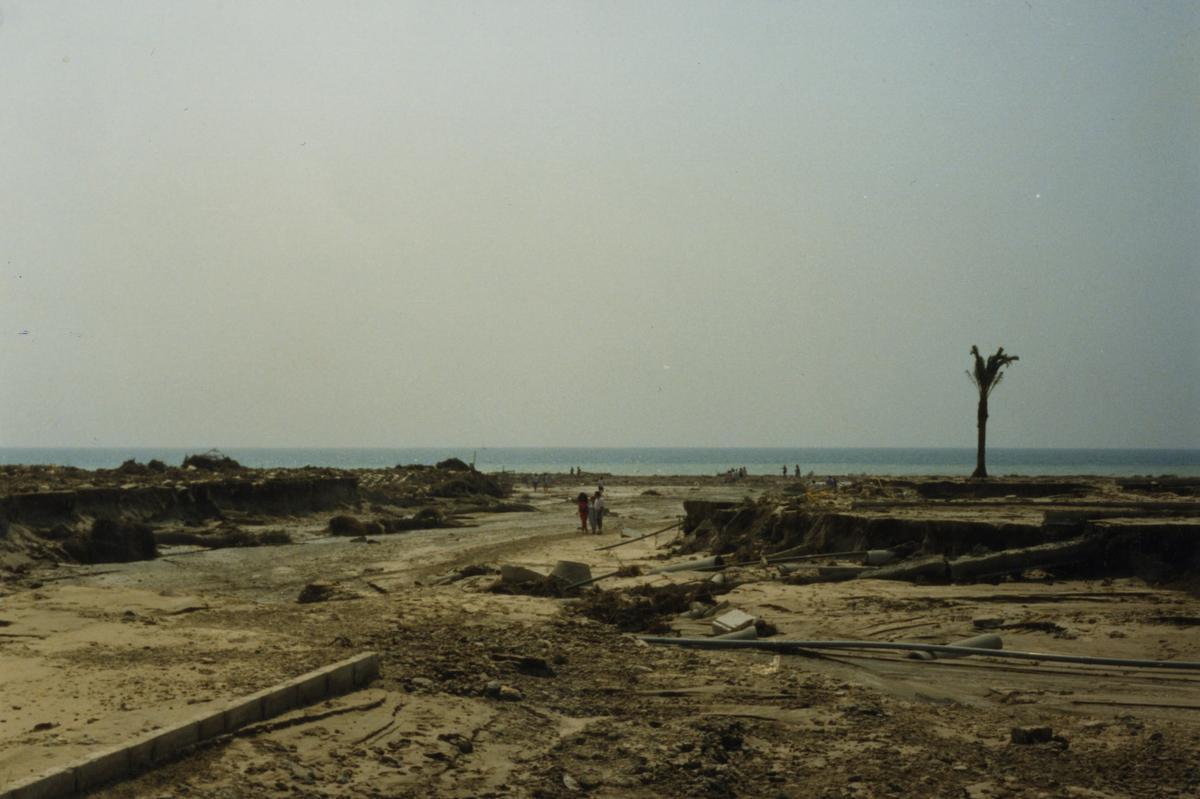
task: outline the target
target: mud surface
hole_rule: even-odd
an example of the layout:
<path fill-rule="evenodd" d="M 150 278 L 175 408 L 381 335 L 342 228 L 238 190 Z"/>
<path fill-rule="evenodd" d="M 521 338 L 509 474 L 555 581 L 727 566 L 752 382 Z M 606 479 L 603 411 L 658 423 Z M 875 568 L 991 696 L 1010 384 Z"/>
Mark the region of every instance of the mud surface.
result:
<path fill-rule="evenodd" d="M 1038 570 L 964 584 L 934 585 L 872 579 L 794 585 L 772 565 L 728 568 L 717 583 L 709 572 L 654 573 L 697 537 L 674 530 L 604 552 L 595 549 L 681 521 L 685 500 L 778 507 L 796 501 L 795 487 L 780 481 L 606 479 L 610 513 L 604 536 L 579 535 L 572 497 L 589 486 L 564 480 L 544 493 L 519 484 L 513 499 L 534 509 L 461 516 L 470 527 L 339 537 L 328 534 L 329 519 L 340 512 L 367 521 L 416 512 L 385 489 L 356 507 L 257 519 L 256 527 L 285 529 L 296 543 L 224 549 L 169 548 L 154 560 L 96 566 L 34 564 L 6 575 L 0 590 L 0 784 L 194 714 L 200 709 L 364 650 L 382 654 L 382 677 L 370 689 L 288 714 L 297 724 L 207 743 L 178 761 L 93 793 L 97 797 L 242 796 L 635 797 L 1193 797 L 1200 791 L 1200 673 L 967 658 L 924 662 L 893 654 L 714 652 L 648 646 L 624 630 L 669 629 L 688 636 L 710 635 L 713 607 L 743 609 L 789 639 L 857 639 L 945 643 L 990 630 L 1003 636 L 1005 649 L 1200 661 L 1200 602 L 1179 583 L 1134 574 L 1068 578 Z M 951 504 L 994 500 L 926 500 L 902 488 L 863 483 L 819 498 L 813 490 L 797 513 L 954 518 L 981 524 L 1045 524 L 1043 499 L 1001 498 L 997 507 Z M 546 575 L 560 559 L 588 563 L 594 576 L 620 572 L 566 597 L 495 592 L 499 565 L 520 565 Z M 711 532 L 706 541 L 757 555 L 817 540 L 780 522 Z M 1053 508 L 1069 510 L 1073 502 L 1169 502 L 1106 483 Z M 1049 727 L 1051 732 L 1038 743 L 1014 743 L 1013 727 Z M 331 587 L 324 601 L 296 601 L 314 581 Z M 880 501 L 897 504 L 883 509 L 853 505 Z M 829 535 L 825 545 L 856 543 Z"/>

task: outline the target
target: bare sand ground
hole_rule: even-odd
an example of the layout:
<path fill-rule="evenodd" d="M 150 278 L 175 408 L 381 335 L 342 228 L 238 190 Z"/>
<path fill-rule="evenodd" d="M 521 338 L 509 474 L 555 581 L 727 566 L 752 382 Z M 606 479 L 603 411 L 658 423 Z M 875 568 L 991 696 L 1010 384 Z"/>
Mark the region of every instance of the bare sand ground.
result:
<path fill-rule="evenodd" d="M 366 649 L 383 655 L 382 677 L 368 689 L 289 714 L 299 720 L 316 710 L 347 709 L 323 720 L 217 740 L 172 763 L 95 792 L 95 797 L 248 796 L 627 797 L 743 796 L 1190 797 L 1200 795 L 1200 674 L 1003 661 L 981 658 L 924 662 L 889 654 L 806 657 L 746 651 L 717 653 L 654 647 L 575 612 L 572 599 L 487 593 L 488 575 L 435 586 L 436 578 L 466 565 L 512 563 L 547 571 L 559 560 L 586 561 L 597 575 L 624 565 L 655 566 L 670 534 L 601 553 L 594 547 L 672 523 L 686 498 L 739 498 L 761 487 L 609 479 L 611 517 L 604 537 L 578 535 L 571 495 L 589 486 L 561 486 L 530 498 L 535 511 L 477 516 L 479 527 L 371 536 L 372 544 L 322 537 L 323 516 L 290 521 L 303 544 L 169 554 L 154 561 L 48 569 L 19 585 L 5 586 L 0 607 L 0 785 L 194 714 L 200 709 Z M 975 620 L 999 622 L 1006 649 L 1200 661 L 1200 603 L 1189 594 L 1150 587 L 1138 580 L 1025 582 L 939 587 L 870 580 L 800 586 L 765 579 L 742 584 L 720 598 L 775 624 L 782 637 L 947 642 L 977 633 Z M 695 581 L 702 575 L 681 573 L 606 579 L 606 590 Z M 1058 739 L 1038 745 L 1013 745 L 1009 730 L 1017 725 L 1049 725 Z M 337 583 L 336 600 L 297 604 L 300 588 L 315 579 Z M 671 625 L 686 634 L 706 633 L 707 622 L 679 617 Z M 541 659 L 553 674 L 522 672 L 520 657 Z M 503 700 L 487 689 L 495 681 L 516 690 Z"/>

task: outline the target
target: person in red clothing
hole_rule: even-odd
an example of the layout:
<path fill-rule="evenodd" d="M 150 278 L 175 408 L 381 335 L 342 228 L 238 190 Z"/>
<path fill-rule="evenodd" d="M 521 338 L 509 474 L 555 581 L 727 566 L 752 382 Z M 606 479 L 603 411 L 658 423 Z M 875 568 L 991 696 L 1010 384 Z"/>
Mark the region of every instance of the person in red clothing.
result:
<path fill-rule="evenodd" d="M 588 497 L 585 492 L 580 492 L 577 498 L 577 503 L 581 526 L 580 531 L 586 533 L 587 531 L 587 526 L 589 514 L 589 506 Z"/>

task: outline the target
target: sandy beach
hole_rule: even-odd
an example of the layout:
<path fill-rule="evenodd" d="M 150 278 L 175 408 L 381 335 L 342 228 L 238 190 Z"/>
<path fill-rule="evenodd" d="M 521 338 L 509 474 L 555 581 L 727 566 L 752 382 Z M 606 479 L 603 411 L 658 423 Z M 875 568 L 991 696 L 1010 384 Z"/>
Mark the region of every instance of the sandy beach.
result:
<path fill-rule="evenodd" d="M 580 535 L 573 498 L 594 483 L 561 475 L 535 492 L 520 476 L 503 493 L 432 497 L 438 480 L 388 469 L 341 472 L 117 475 L 9 469 L 5 476 L 6 545 L 0 604 L 0 790 L 134 741 L 329 663 L 363 652 L 379 653 L 381 674 L 369 684 L 200 743 L 89 792 L 96 797 L 238 796 L 653 796 L 1054 797 L 1194 796 L 1200 784 L 1200 672 L 974 657 L 921 660 L 890 651 L 707 651 L 646 644 L 640 635 L 709 637 L 714 620 L 735 609 L 754 617 L 761 640 L 857 640 L 946 644 L 983 634 L 1001 635 L 1005 650 L 1167 661 L 1199 661 L 1195 484 L 1125 488 L 1113 480 L 1028 480 L 980 495 L 966 480 L 865 480 L 833 489 L 781 478 L 604 478 L 609 512 L 603 535 Z M 847 550 L 894 551 L 892 569 L 942 556 L 949 565 L 1078 536 L 1050 530 L 1069 518 L 1091 525 L 1088 535 L 1172 536 L 1193 542 L 1184 563 L 1177 542 L 1135 564 L 1115 562 L 1116 551 L 972 579 L 880 578 Z M 87 493 L 105 491 L 118 519 L 144 525 L 162 542 L 242 531 L 243 541 L 282 531 L 292 542 L 257 546 L 159 545 L 157 558 L 87 565 L 52 555 L 69 531 L 94 526 Z M 217 498 L 210 510 L 152 504 L 163 483 Z M 586 565 L 598 582 L 575 590 L 545 578 L 562 560 Z M 442 527 L 384 533 L 425 507 Z M 726 562 L 720 571 L 654 570 L 717 554 Z M 334 517 L 352 518 L 366 532 L 336 536 L 328 532 Z M 322 499 L 317 483 L 350 479 L 351 486 Z M 810 560 L 765 563 L 771 552 L 787 551 Z M 539 575 L 505 579 L 503 567 L 521 566 Z"/>

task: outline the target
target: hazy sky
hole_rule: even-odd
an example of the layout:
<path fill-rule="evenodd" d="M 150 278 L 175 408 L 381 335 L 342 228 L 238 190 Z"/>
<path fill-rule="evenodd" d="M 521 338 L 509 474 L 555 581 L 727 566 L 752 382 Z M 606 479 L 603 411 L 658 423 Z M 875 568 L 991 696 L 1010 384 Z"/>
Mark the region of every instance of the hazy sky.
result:
<path fill-rule="evenodd" d="M 965 376 L 972 344 L 1021 356 L 993 397 L 989 442 L 995 446 L 1200 447 L 1200 2 L 446 2 L 0 2 L 0 446 L 974 445 L 974 390 Z"/>

